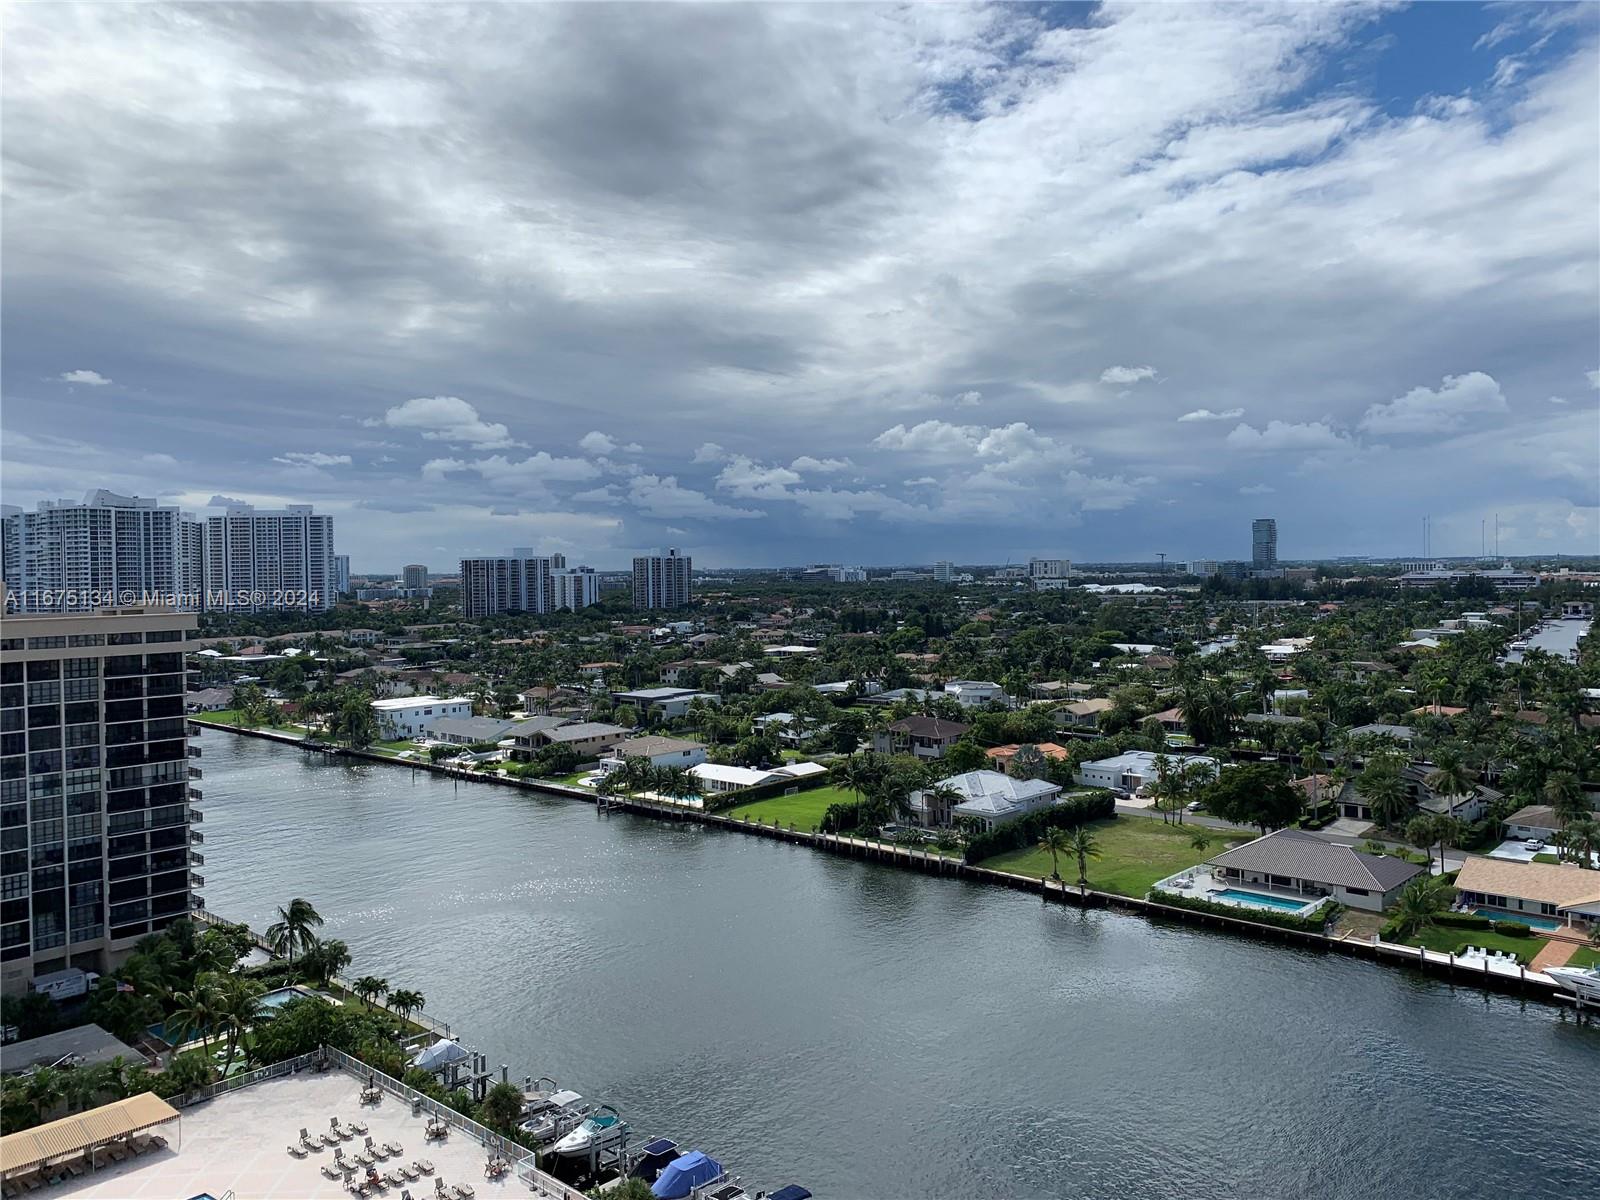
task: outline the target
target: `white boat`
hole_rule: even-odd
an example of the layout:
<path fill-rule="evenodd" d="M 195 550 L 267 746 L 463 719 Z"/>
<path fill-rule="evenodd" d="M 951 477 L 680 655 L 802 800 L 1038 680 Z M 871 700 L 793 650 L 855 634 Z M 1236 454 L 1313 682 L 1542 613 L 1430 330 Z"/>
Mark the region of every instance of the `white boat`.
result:
<path fill-rule="evenodd" d="M 588 1158 L 620 1146 L 630 1131 L 613 1107 L 602 1104 L 576 1127 L 562 1137 L 554 1145 L 551 1152 L 558 1156 Z"/>
<path fill-rule="evenodd" d="M 519 1131 L 537 1143 L 547 1143 L 563 1137 L 583 1122 L 591 1110 L 578 1093 L 571 1091 L 559 1090 L 530 1101 L 527 1116 L 519 1125 Z"/>
<path fill-rule="evenodd" d="M 1564 989 L 1586 1000 L 1600 1001 L 1600 968 L 1584 968 L 1557 966 L 1544 969 L 1544 973 Z"/>

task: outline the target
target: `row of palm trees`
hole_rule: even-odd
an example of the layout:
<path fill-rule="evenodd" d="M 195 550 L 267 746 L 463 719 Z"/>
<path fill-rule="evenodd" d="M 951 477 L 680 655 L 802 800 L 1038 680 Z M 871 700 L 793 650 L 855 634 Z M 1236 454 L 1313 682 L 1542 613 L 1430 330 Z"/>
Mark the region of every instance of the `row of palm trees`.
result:
<path fill-rule="evenodd" d="M 689 769 L 679 766 L 656 766 L 647 758 L 637 756 L 625 758 L 620 766 L 614 768 L 603 777 L 595 790 L 602 796 L 623 796 L 630 798 L 641 792 L 650 792 L 676 800 L 688 799 L 700 795 L 700 783 Z"/>

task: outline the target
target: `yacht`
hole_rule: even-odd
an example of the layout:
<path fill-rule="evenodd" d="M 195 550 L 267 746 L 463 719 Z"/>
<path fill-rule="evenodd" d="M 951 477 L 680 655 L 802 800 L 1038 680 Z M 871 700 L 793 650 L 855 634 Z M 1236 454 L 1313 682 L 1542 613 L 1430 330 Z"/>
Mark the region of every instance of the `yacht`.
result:
<path fill-rule="evenodd" d="M 1564 989 L 1586 1001 L 1600 1001 L 1600 968 L 1583 968 L 1563 966 L 1545 968 L 1544 973 Z"/>
<path fill-rule="evenodd" d="M 519 1125 L 519 1131 L 535 1142 L 543 1144 L 562 1138 L 585 1120 L 591 1112 L 591 1106 L 585 1104 L 578 1093 L 566 1090 L 558 1090 L 547 1094 L 537 1101 L 529 1100 L 525 1118 Z"/>
<path fill-rule="evenodd" d="M 564 1135 L 550 1149 L 556 1156 L 588 1158 L 617 1147 L 625 1140 L 629 1131 L 616 1109 L 609 1105 L 602 1104 L 579 1124 Z"/>

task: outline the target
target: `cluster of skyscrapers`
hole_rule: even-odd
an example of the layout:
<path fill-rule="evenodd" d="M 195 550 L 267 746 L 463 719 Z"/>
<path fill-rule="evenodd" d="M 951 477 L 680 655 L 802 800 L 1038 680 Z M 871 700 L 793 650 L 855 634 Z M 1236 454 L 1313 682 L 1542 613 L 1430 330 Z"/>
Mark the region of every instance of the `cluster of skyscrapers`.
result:
<path fill-rule="evenodd" d="M 528 548 L 517 548 L 507 557 L 466 558 L 460 561 L 462 609 L 468 619 L 515 613 L 548 613 L 565 609 L 578 610 L 598 602 L 600 593 L 599 576 L 592 568 L 581 566 L 568 568 L 564 554 L 536 555 Z"/>
<path fill-rule="evenodd" d="M 324 611 L 333 607 L 340 587 L 331 516 L 315 514 L 310 505 L 292 505 L 280 510 L 259 510 L 248 504 L 229 505 L 222 515 L 201 519 L 150 498 L 124 496 L 102 489 L 90 492 L 81 503 L 42 501 L 33 512 L 7 505 L 0 517 L 0 568 L 9 612 L 91 611 L 102 608 L 159 605 L 185 611 Z"/>

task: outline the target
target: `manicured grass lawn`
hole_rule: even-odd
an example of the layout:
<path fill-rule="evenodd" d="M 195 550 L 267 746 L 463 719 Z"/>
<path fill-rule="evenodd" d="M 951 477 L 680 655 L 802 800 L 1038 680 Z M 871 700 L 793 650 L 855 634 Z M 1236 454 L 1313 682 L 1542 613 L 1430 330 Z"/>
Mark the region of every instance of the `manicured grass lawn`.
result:
<path fill-rule="evenodd" d="M 741 805 L 722 814 L 738 819 L 749 818 L 770 825 L 776 820 L 785 827 L 792 823 L 797 830 L 808 831 L 820 824 L 824 813 L 831 804 L 855 802 L 856 794 L 831 785 L 790 795 L 773 797 Z"/>
<path fill-rule="evenodd" d="M 1440 926 L 1434 926 L 1407 940 L 1406 944 L 1423 946 L 1430 950 L 1445 953 L 1459 953 L 1468 945 L 1511 953 L 1526 965 L 1545 946 L 1546 939 L 1531 937 L 1522 938 L 1489 931 Z"/>
<path fill-rule="evenodd" d="M 1221 852 L 1231 842 L 1246 842 L 1257 836 L 1253 831 L 1221 830 L 1192 825 L 1175 825 L 1143 817 L 1121 817 L 1091 823 L 1089 828 L 1100 848 L 1100 858 L 1087 861 L 1087 874 L 1090 888 L 1143 898 L 1155 882 Z M 1052 871 L 1050 854 L 1036 848 L 1026 848 L 998 854 L 977 864 L 986 868 L 1047 879 Z M 1069 882 L 1077 882 L 1077 861 L 1064 856 L 1059 859 L 1060 875 Z M 1212 840 L 1205 850 L 1194 849 L 1189 841 L 1198 831 Z"/>
<path fill-rule="evenodd" d="M 1600 967 L 1600 950 L 1587 947 L 1578 947 L 1564 965 L 1581 968 Z"/>
<path fill-rule="evenodd" d="M 278 726 L 266 724 L 251 726 L 240 721 L 239 714 L 234 710 L 217 710 L 211 712 L 188 714 L 187 719 L 205 725 L 261 730 L 303 737 L 307 734 L 305 728 L 300 726 Z"/>
<path fill-rule="evenodd" d="M 579 786 L 593 773 L 592 769 L 570 773 L 566 775 L 550 778 L 549 782 L 570 786 Z"/>

